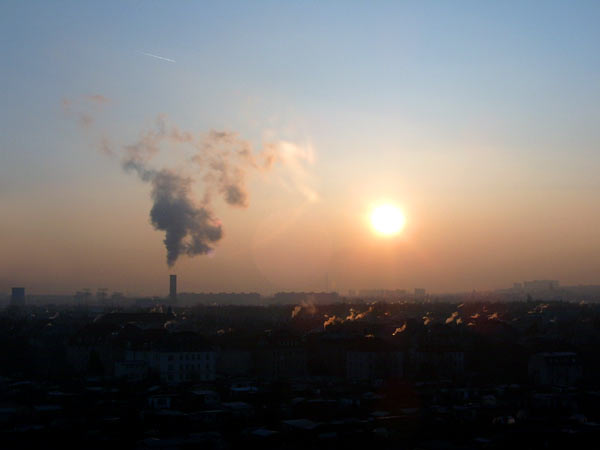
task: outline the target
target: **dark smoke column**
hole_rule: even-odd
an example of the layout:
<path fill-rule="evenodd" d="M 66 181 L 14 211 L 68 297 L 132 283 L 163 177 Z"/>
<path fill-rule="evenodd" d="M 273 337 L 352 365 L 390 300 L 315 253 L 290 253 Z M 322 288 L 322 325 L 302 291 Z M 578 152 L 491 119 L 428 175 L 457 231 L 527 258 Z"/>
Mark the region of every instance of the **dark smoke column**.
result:
<path fill-rule="evenodd" d="M 169 297 L 171 301 L 176 301 L 177 299 L 177 275 L 172 274 L 174 275 L 170 275 L 170 282 Z"/>

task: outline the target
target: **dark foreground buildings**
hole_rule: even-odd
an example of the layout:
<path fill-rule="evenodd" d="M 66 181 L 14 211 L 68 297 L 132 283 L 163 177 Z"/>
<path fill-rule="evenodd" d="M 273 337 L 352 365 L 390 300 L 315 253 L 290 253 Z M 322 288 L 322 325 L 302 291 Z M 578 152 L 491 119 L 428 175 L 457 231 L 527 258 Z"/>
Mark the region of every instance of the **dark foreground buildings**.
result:
<path fill-rule="evenodd" d="M 53 448 L 69 445 L 91 448 L 205 448 L 224 449 L 244 447 L 275 449 L 333 448 L 483 449 L 508 448 L 595 448 L 600 436 L 600 363 L 597 356 L 600 345 L 600 307 L 595 304 L 532 301 L 499 303 L 490 302 L 313 304 L 307 301 L 298 304 L 261 306 L 235 305 L 106 309 L 102 312 L 86 306 L 26 306 L 0 312 L 0 448 Z"/>

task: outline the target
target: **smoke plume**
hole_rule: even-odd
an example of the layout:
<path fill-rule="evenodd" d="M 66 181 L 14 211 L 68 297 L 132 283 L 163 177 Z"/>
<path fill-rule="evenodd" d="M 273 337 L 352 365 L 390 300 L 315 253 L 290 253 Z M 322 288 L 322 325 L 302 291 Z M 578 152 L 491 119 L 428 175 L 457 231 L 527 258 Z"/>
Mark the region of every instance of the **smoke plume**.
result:
<path fill-rule="evenodd" d="M 401 327 L 397 327 L 393 333 L 391 334 L 394 336 L 398 334 L 402 333 L 406 330 L 407 326 L 407 325 L 405 322 Z"/>
<path fill-rule="evenodd" d="M 167 251 L 167 265 L 172 266 L 181 255 L 193 256 L 211 253 L 215 245 L 223 236 L 223 226 L 213 213 L 212 204 L 215 197 L 220 197 L 228 205 L 243 208 L 248 207 L 250 198 L 246 183 L 248 171 L 266 172 L 279 163 L 287 172 L 285 178 L 278 179 L 285 188 L 293 187 L 305 197 L 305 201 L 314 201 L 318 198 L 314 190 L 309 187 L 310 182 L 305 165 L 313 162 L 314 158 L 310 146 L 305 149 L 285 141 L 264 142 L 261 150 L 255 152 L 251 144 L 233 132 L 212 130 L 205 134 L 197 134 L 169 124 L 164 116 L 158 116 L 153 127 L 141 133 L 138 140 L 128 145 L 116 145 L 102 132 L 97 141 L 100 152 L 112 158 L 120 158 L 122 167 L 126 172 L 136 174 L 140 180 L 151 185 L 152 207 L 150 211 L 150 222 L 155 229 L 165 233 L 164 243 Z M 99 93 L 72 99 L 65 98 L 61 105 L 66 115 L 75 119 L 86 132 L 90 132 L 95 124 L 95 115 L 105 105 L 110 104 L 110 100 Z M 175 167 L 166 167 L 164 162 L 157 164 L 161 151 L 169 149 L 168 162 L 178 162 Z"/>
<path fill-rule="evenodd" d="M 285 188 L 292 187 L 304 196 L 305 201 L 315 201 L 318 197 L 315 191 L 309 187 L 310 181 L 305 165 L 313 162 L 314 156 L 310 147 L 302 148 L 286 141 L 265 142 L 260 151 L 254 151 L 252 145 L 233 132 L 212 130 L 204 134 L 197 134 L 169 124 L 164 116 L 158 116 L 153 127 L 142 133 L 136 141 L 128 145 L 115 145 L 102 133 L 98 140 L 99 151 L 110 157 L 120 157 L 122 167 L 126 172 L 136 174 L 140 180 L 151 185 L 152 207 L 150 213 L 150 222 L 155 229 L 165 232 L 164 242 L 167 252 L 167 265 L 172 266 L 181 255 L 193 256 L 210 253 L 216 244 L 223 236 L 223 226 L 213 213 L 212 204 L 215 197 L 220 197 L 227 205 L 243 208 L 249 206 L 249 194 L 246 184 L 248 171 L 266 172 L 278 163 L 287 171 L 286 176 L 278 179 Z M 75 118 L 82 128 L 89 132 L 95 123 L 94 115 L 102 106 L 110 103 L 110 99 L 98 94 L 72 99 L 64 99 L 61 106 L 66 115 Z M 178 163 L 173 168 L 157 161 L 165 149 L 169 150 L 167 161 Z"/>
<path fill-rule="evenodd" d="M 344 319 L 338 317 L 334 315 L 329 317 L 326 316 L 326 320 L 325 321 L 323 324 L 324 329 L 332 325 L 344 323 Z"/>
<path fill-rule="evenodd" d="M 240 154 L 238 147 L 242 144 L 248 152 L 246 159 L 250 157 L 250 150 L 243 141 L 239 141 L 230 133 L 211 132 L 204 140 L 197 140 L 190 132 L 183 132 L 173 126 L 169 131 L 164 117 L 157 118 L 155 129 L 141 135 L 138 141 L 125 147 L 126 155 L 122 161 L 123 170 L 136 173 L 142 181 L 149 183 L 152 187 L 151 196 L 153 203 L 150 213 L 150 220 L 154 228 L 165 233 L 164 243 L 167 251 L 167 265 L 172 266 L 182 254 L 192 256 L 210 253 L 223 235 L 222 225 L 214 216 L 210 207 L 212 192 L 215 188 L 229 205 L 246 207 L 248 195 L 244 183 L 244 170 L 233 161 L 235 151 Z M 191 194 L 195 179 L 170 169 L 154 169 L 149 166 L 150 160 L 159 153 L 162 142 L 174 144 L 189 144 L 196 151 L 191 159 L 205 169 L 203 179 L 205 186 L 204 201 L 198 205 Z"/>
<path fill-rule="evenodd" d="M 295 306 L 290 317 L 294 318 L 304 310 L 305 314 L 312 315 L 316 314 L 317 310 L 316 306 L 314 302 L 314 296 L 310 295 L 307 299 L 302 301 L 300 304 Z"/>
<path fill-rule="evenodd" d="M 346 321 L 362 320 L 362 319 L 366 318 L 369 314 L 373 312 L 373 308 L 374 307 L 370 306 L 367 310 L 360 313 L 358 313 L 352 308 L 350 308 L 350 312 L 348 316 L 346 317 Z"/>
<path fill-rule="evenodd" d="M 373 306 L 369 306 L 369 308 L 362 312 L 358 313 L 354 308 L 350 308 L 349 313 L 345 318 L 334 315 L 331 316 L 325 315 L 326 320 L 323 324 L 323 327 L 326 328 L 332 325 L 342 324 L 346 322 L 349 322 L 366 319 L 374 310 Z M 299 310 L 296 314 L 300 312 Z"/>
<path fill-rule="evenodd" d="M 291 316 L 293 318 L 297 316 L 302 310 L 302 306 L 300 305 L 296 305 L 293 309 Z"/>
<path fill-rule="evenodd" d="M 445 321 L 445 323 L 448 324 L 454 322 L 456 318 L 457 319 L 459 314 L 458 311 L 454 311 Z"/>
<path fill-rule="evenodd" d="M 213 217 L 211 212 L 205 207 L 195 205 L 190 193 L 191 179 L 183 177 L 166 169 L 156 172 L 152 171 L 144 173 L 142 179 L 151 182 L 153 204 L 150 214 L 151 222 L 155 229 L 165 232 L 164 244 L 167 250 L 167 264 L 171 267 L 182 253 L 191 256 L 208 253 L 213 249 L 212 244 L 220 240 L 223 234 L 221 224 Z"/>

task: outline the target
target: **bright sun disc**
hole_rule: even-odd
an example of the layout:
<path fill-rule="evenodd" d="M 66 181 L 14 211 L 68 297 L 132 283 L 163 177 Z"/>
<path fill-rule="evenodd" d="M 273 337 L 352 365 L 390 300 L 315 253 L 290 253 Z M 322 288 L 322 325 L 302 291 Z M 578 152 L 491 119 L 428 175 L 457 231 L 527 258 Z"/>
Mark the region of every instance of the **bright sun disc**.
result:
<path fill-rule="evenodd" d="M 390 204 L 385 204 L 375 208 L 371 215 L 371 223 L 374 229 L 378 232 L 385 235 L 393 235 L 401 231 L 405 224 L 405 219 L 404 215 L 400 209 Z"/>

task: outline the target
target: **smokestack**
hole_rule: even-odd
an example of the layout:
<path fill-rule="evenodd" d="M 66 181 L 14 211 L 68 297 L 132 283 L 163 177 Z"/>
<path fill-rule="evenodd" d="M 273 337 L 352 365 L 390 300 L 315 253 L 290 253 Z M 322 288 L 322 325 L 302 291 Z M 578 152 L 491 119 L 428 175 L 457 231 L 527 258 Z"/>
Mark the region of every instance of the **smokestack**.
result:
<path fill-rule="evenodd" d="M 171 276 L 170 274 L 170 284 L 169 297 L 171 301 L 176 301 L 177 299 L 177 275 L 172 274 Z"/>

